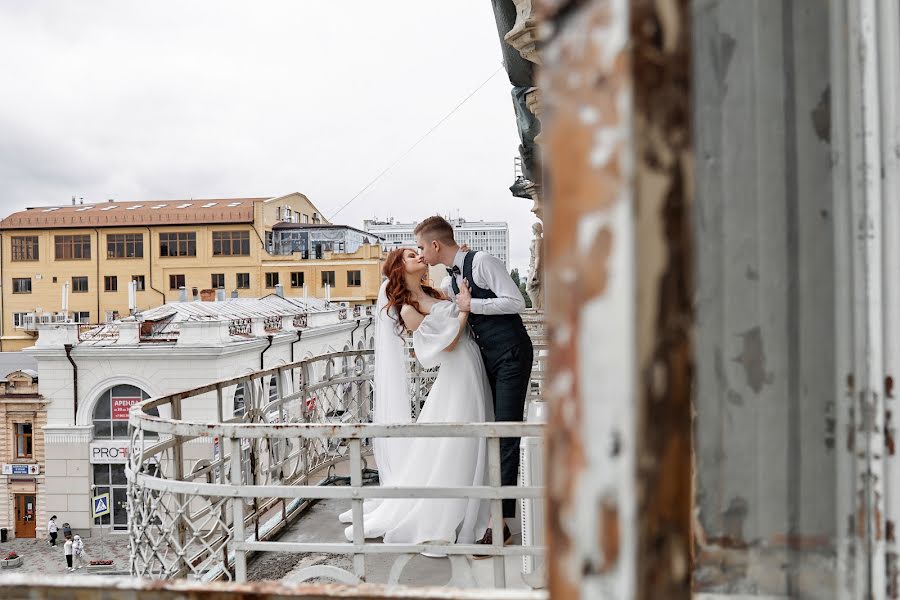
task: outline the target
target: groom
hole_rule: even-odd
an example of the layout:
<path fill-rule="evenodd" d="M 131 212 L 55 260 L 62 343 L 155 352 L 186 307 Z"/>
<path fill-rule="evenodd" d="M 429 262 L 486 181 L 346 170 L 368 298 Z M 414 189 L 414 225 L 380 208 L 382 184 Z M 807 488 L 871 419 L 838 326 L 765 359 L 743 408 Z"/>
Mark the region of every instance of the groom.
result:
<path fill-rule="evenodd" d="M 429 266 L 448 265 L 449 289 L 442 290 L 458 303 L 460 311 L 470 311 L 468 320 L 482 355 L 492 391 L 496 421 L 522 421 L 532 366 L 533 346 L 519 314 L 526 308 L 521 292 L 500 260 L 490 254 L 474 251 L 464 252 L 456 243 L 452 226 L 441 216 L 432 216 L 419 223 L 414 231 L 419 252 Z M 502 438 L 500 442 L 501 484 L 505 486 L 517 486 L 520 438 Z M 515 499 L 503 499 L 503 519 L 515 518 Z M 492 532 L 489 528 L 478 544 L 492 544 Z M 472 294 L 458 296 L 463 280 L 467 282 Z M 503 528 L 504 544 L 512 536 L 505 522 Z"/>

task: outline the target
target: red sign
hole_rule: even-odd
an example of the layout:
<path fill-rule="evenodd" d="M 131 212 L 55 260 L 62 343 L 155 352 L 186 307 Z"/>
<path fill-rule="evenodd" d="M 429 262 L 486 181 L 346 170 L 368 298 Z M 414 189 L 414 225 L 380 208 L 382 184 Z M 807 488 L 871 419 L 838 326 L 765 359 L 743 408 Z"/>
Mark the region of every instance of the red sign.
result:
<path fill-rule="evenodd" d="M 142 397 L 112 397 L 112 420 L 127 420 L 129 411 L 132 406 L 142 401 Z"/>

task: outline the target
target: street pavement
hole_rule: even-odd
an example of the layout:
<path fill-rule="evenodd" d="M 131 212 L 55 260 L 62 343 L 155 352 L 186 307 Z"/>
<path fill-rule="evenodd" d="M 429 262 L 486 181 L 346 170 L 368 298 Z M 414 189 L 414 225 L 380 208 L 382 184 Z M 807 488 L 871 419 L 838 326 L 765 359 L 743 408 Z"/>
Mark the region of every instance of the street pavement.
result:
<path fill-rule="evenodd" d="M 25 574 L 32 573 L 52 576 L 68 574 L 66 570 L 66 562 L 63 549 L 61 534 L 56 547 L 51 547 L 45 539 L 16 538 L 0 544 L 0 558 L 5 558 L 11 550 L 24 558 L 22 567 L 8 569 L 0 569 L 0 577 L 7 573 L 16 573 Z M 84 564 L 88 565 L 90 560 L 115 560 L 112 571 L 99 571 L 110 573 L 127 573 L 129 569 L 129 541 L 126 535 L 105 535 L 102 541 L 98 538 L 83 538 L 85 546 Z M 76 574 L 99 573 L 86 567 L 76 571 Z"/>

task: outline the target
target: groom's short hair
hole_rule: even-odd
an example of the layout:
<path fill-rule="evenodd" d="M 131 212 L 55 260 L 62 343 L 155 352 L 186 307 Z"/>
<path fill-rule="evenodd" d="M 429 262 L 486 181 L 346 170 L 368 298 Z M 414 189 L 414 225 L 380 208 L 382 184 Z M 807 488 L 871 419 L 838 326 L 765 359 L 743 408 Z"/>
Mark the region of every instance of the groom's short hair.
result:
<path fill-rule="evenodd" d="M 455 244 L 454 232 L 452 226 L 447 220 L 440 216 L 431 216 L 418 223 L 414 230 L 416 236 L 420 235 L 429 241 L 435 240 L 444 243 Z"/>

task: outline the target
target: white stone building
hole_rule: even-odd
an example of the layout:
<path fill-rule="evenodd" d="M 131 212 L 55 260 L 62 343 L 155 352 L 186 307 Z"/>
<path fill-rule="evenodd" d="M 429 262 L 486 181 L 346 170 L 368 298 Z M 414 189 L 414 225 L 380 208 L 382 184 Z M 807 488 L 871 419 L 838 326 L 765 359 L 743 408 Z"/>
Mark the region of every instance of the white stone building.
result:
<path fill-rule="evenodd" d="M 454 229 L 455 240 L 460 244 L 468 244 L 471 249 L 487 252 L 502 260 L 509 271 L 509 231 L 507 222 L 468 221 L 462 218 L 448 219 Z M 400 247 L 416 247 L 414 232 L 417 222 L 404 223 L 396 222 L 391 218 L 386 221 L 370 220 L 364 220 L 364 229 L 368 232 L 383 238 L 382 244 L 384 249 L 389 250 Z"/>
<path fill-rule="evenodd" d="M 235 299 L 170 303 L 136 316 L 92 329 L 72 323 L 42 325 L 36 345 L 23 351 L 37 359 L 42 396 L 47 400 L 47 423 L 44 429 L 46 451 L 44 497 L 38 501 L 37 535 L 46 536 L 46 521 L 52 513 L 82 534 L 124 532 L 127 526 L 125 465 L 129 448 L 127 418 L 129 407 L 140 400 L 184 390 L 325 353 L 372 346 L 374 327 L 362 309 L 356 311 L 314 299 L 306 301 L 274 295 L 259 299 Z M 206 403 L 192 402 L 182 416 L 189 420 L 218 420 L 215 394 L 210 394 Z M 185 468 L 213 456 L 214 450 L 210 443 L 188 444 L 190 455 L 184 457 Z M 91 516 L 91 496 L 110 493 L 111 513 L 95 520 Z M 226 406 L 239 416 L 243 412 L 242 393 L 233 386 L 227 390 Z"/>

